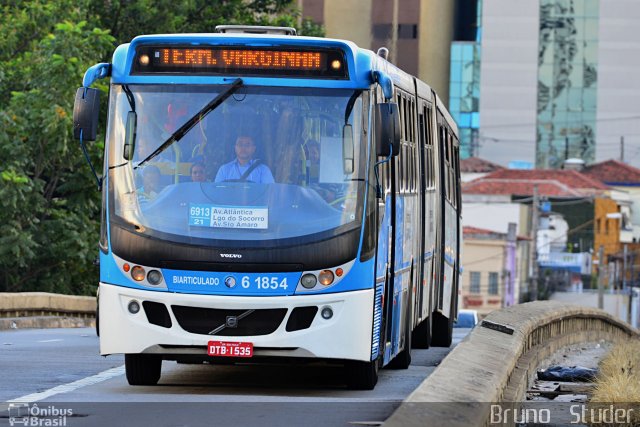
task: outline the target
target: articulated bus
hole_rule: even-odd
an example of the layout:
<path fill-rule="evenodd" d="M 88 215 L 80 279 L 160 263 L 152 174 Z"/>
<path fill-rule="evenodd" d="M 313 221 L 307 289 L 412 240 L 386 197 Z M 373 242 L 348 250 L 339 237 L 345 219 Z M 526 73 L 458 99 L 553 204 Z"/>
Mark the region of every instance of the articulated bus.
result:
<path fill-rule="evenodd" d="M 100 90 L 90 87 L 97 79 L 110 78 L 102 187 L 102 220 L 99 244 L 100 280 L 98 292 L 97 324 L 101 355 L 125 354 L 126 377 L 130 385 L 151 385 L 159 382 L 163 360 L 184 363 L 240 363 L 279 358 L 344 364 L 346 384 L 353 389 L 373 389 L 381 367 L 407 368 L 411 361 L 411 347 L 450 346 L 457 309 L 461 210 L 457 126 L 431 87 L 388 62 L 383 48 L 377 54 L 348 41 L 298 36 L 289 28 L 223 26 L 208 34 L 142 35 L 116 48 L 111 61 L 88 68 L 74 105 L 74 134 L 86 152 L 85 142 L 97 139 Z"/>

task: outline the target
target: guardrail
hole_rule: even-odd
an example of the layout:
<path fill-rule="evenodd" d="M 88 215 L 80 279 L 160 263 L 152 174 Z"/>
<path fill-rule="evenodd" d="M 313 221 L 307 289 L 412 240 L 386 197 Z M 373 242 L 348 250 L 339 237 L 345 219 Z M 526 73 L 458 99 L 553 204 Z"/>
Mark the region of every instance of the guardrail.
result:
<path fill-rule="evenodd" d="M 41 292 L 24 292 L 22 293 L 0 293 L 0 329 L 64 327 L 90 326 L 95 322 L 96 297 L 65 295 Z"/>
<path fill-rule="evenodd" d="M 383 425 L 388 426 L 423 426 L 430 420 L 446 420 L 449 426 L 480 426 L 489 424 L 490 407 L 487 403 L 522 402 L 528 384 L 542 361 L 561 348 L 578 343 L 603 340 L 617 342 L 640 336 L 637 330 L 601 310 L 551 301 L 539 301 L 509 307 L 491 313 L 460 343 L 449 354 L 438 367 L 400 406 Z M 459 410 L 463 407 L 474 410 Z"/>

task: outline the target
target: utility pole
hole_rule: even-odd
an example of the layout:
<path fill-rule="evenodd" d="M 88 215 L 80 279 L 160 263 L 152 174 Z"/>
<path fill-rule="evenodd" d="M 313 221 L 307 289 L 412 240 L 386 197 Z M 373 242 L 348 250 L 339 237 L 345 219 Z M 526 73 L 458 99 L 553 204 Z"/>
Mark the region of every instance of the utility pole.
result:
<path fill-rule="evenodd" d="M 629 304 L 628 313 L 629 323 L 632 324 L 632 308 L 634 292 L 633 291 L 635 283 L 636 283 L 635 278 L 634 266 L 635 264 L 635 250 L 632 250 L 630 254 L 630 279 L 628 283 L 629 291 Z"/>
<path fill-rule="evenodd" d="M 398 40 L 398 24 L 399 4 L 399 0 L 393 0 L 392 22 L 391 37 L 390 62 L 397 65 L 398 53 L 398 48 L 397 44 Z"/>
<path fill-rule="evenodd" d="M 604 249 L 603 245 L 600 245 L 598 256 L 598 266 L 599 270 L 598 279 L 598 309 L 604 309 L 604 264 L 605 266 L 604 259 Z"/>
<path fill-rule="evenodd" d="M 623 250 L 623 277 L 622 286 L 623 292 L 628 294 L 627 320 L 628 324 L 632 324 L 632 303 L 633 295 L 632 288 L 627 281 L 627 270 L 628 246 L 626 243 Z"/>
<path fill-rule="evenodd" d="M 538 267 L 537 240 L 539 217 L 539 206 L 538 185 L 534 185 L 533 189 L 532 210 L 532 222 L 531 227 L 532 247 L 530 252 L 531 254 L 531 269 L 530 300 L 535 302 L 538 298 L 538 277 L 539 271 Z"/>
<path fill-rule="evenodd" d="M 297 6 L 299 13 L 297 20 L 298 31 L 300 31 L 302 29 L 302 25 L 303 5 L 303 0 L 297 0 Z"/>
<path fill-rule="evenodd" d="M 624 136 L 621 136 L 620 139 L 620 161 L 623 162 L 624 162 Z"/>
<path fill-rule="evenodd" d="M 628 246 L 626 243 L 623 248 L 623 262 L 622 283 L 622 288 L 625 289 L 627 288 L 626 275 L 627 277 L 627 264 L 628 250 Z"/>

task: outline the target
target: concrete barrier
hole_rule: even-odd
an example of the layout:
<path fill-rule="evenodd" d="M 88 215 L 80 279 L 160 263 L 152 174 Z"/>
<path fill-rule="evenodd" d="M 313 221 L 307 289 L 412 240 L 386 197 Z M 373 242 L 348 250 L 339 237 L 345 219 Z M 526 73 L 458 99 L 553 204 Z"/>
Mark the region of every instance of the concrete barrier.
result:
<path fill-rule="evenodd" d="M 95 318 L 96 302 L 96 297 L 65 295 L 41 292 L 25 292 L 23 293 L 0 293 L 0 329 L 23 328 L 68 327 L 91 325 Z M 87 319 L 81 321 L 72 319 Z"/>
<path fill-rule="evenodd" d="M 560 348 L 577 343 L 604 340 L 616 343 L 634 337 L 640 338 L 638 331 L 601 310 L 551 301 L 540 301 L 513 306 L 490 313 L 463 341 L 456 346 L 436 369 L 400 406 L 383 425 L 388 426 L 422 426 L 433 423 L 438 424 L 446 420 L 446 426 L 481 426 L 489 424 L 490 406 L 486 403 L 505 403 L 522 401 L 528 384 L 540 363 Z"/>

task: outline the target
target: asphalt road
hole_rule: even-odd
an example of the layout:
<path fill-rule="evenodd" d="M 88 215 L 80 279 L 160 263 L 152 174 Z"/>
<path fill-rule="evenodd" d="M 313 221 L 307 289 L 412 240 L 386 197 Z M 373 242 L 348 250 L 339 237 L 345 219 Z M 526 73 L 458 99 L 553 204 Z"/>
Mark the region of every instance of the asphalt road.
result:
<path fill-rule="evenodd" d="M 439 348 L 412 351 L 412 365 L 406 370 L 381 369 L 378 385 L 371 391 L 348 391 L 344 385 L 342 367 L 322 364 L 285 365 L 279 364 L 247 365 L 187 365 L 164 361 L 160 385 L 151 387 L 130 387 L 124 377 L 123 356 L 101 357 L 98 353 L 98 340 L 92 328 L 76 329 L 23 330 L 0 331 L 0 402 L 6 402 L 0 410 L 0 425 L 18 425 L 26 411 L 41 412 L 39 425 L 90 426 L 110 425 L 197 426 L 201 425 L 228 426 L 258 425 L 263 426 L 297 425 L 314 426 L 380 425 L 393 411 L 435 368 L 451 349 Z M 454 329 L 454 346 L 469 330 Z M 10 411 L 6 410 L 9 401 L 14 401 Z"/>

